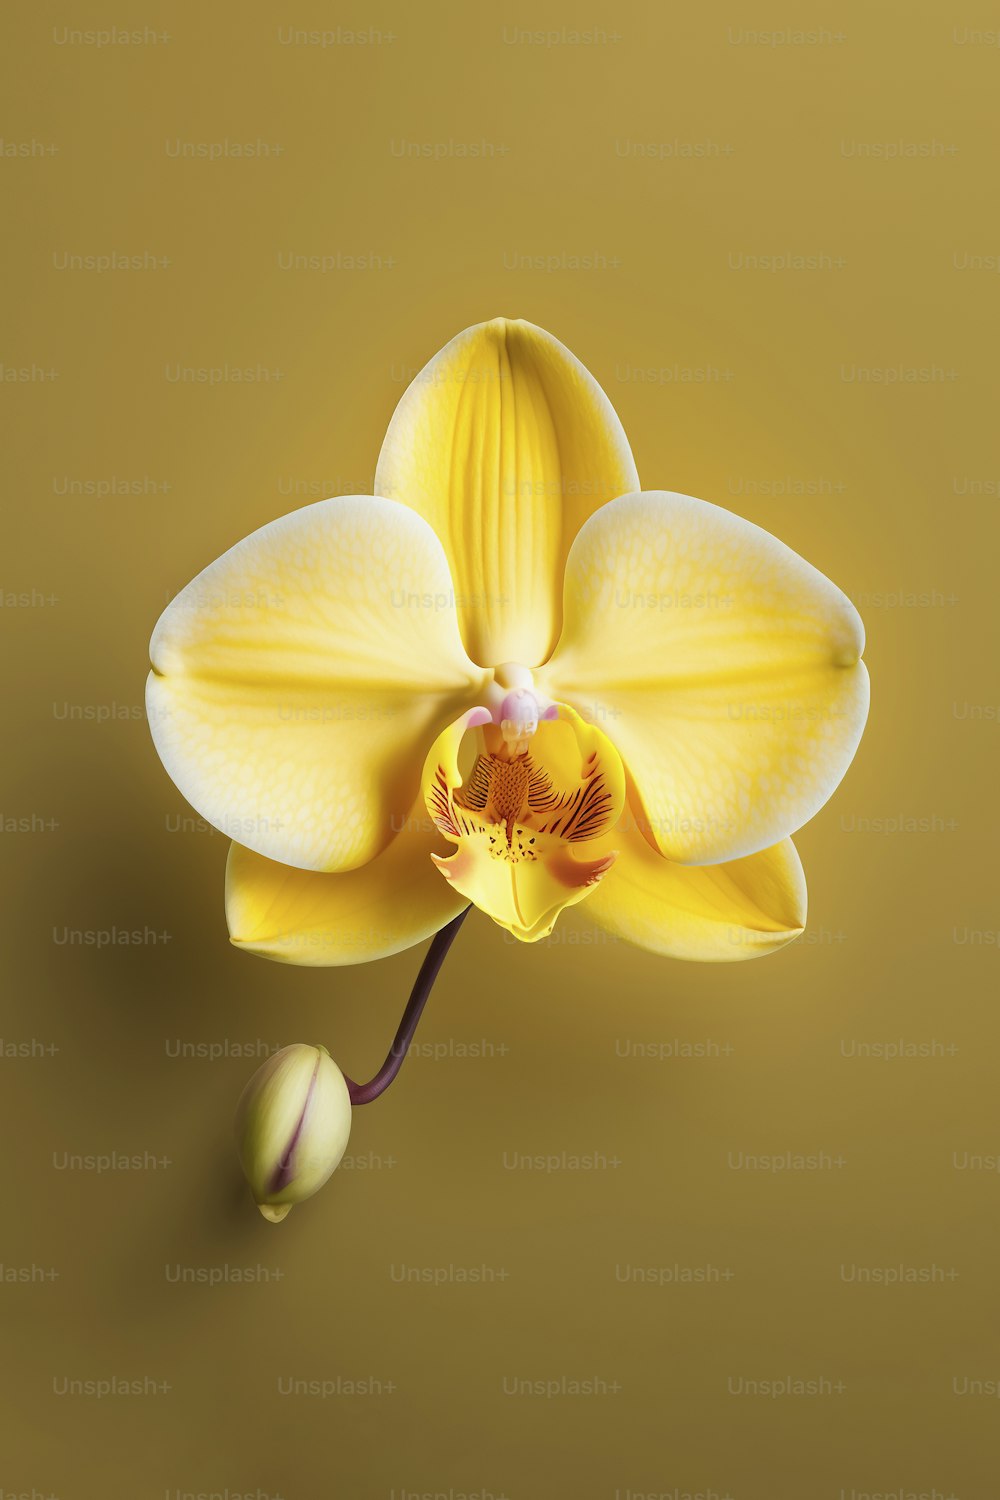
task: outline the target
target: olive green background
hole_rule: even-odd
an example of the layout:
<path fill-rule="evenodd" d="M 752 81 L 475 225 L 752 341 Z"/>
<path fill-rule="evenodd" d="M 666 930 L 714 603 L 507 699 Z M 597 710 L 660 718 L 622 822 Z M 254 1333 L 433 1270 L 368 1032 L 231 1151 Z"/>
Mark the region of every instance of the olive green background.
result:
<path fill-rule="evenodd" d="M 40 2 L 7 19 L 0 170 L 5 188 L 3 382 L 9 508 L 2 585 L 5 684 L 3 1116 L 0 1490 L 4 1497 L 356 1497 L 852 1500 L 872 1492 L 981 1500 L 997 1495 L 998 984 L 996 563 L 1000 469 L 996 431 L 998 18 L 994 6 L 555 6 L 75 5 Z M 415 951 L 360 969 L 301 971 L 241 955 L 228 946 L 221 901 L 227 841 L 191 816 L 156 759 L 141 710 L 149 631 L 175 591 L 241 536 L 298 504 L 369 486 L 385 425 L 412 372 L 464 325 L 500 314 L 530 318 L 559 336 L 602 381 L 630 434 L 643 483 L 703 495 L 774 531 L 844 587 L 866 618 L 874 709 L 856 762 L 832 801 L 798 839 L 810 884 L 810 929 L 791 949 L 749 964 L 689 967 L 602 939 L 579 908 L 538 948 L 521 948 L 479 915 L 465 924 L 397 1085 L 356 1119 L 347 1162 L 323 1193 L 277 1229 L 258 1217 L 240 1181 L 229 1137 L 236 1096 L 263 1054 L 292 1040 L 322 1041 L 353 1076 L 369 1076 L 385 1053 L 420 957 Z M 70 257 L 139 256 L 142 269 L 98 271 Z M 87 31 L 112 25 L 140 35 L 101 46 Z M 298 255 L 335 269 L 287 270 Z"/>

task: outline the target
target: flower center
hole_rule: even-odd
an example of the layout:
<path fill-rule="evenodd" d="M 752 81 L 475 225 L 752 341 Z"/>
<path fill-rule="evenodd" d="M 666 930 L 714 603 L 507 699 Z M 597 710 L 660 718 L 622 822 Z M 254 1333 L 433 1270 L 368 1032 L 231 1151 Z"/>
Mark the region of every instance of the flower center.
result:
<path fill-rule="evenodd" d="M 536 693 L 531 671 L 515 663 L 506 663 L 494 668 L 494 680 L 487 688 L 486 699 L 494 728 L 500 731 L 499 738 L 487 728 L 486 741 L 489 751 L 512 758 L 527 752 L 529 740 L 536 734 L 540 721 L 558 718 L 558 707 Z"/>
<path fill-rule="evenodd" d="M 600 842 L 616 823 L 624 806 L 624 774 L 618 754 L 601 733 L 564 706 L 547 704 L 534 692 L 529 673 L 519 680 L 491 683 L 483 706 L 469 712 L 440 736 L 425 765 L 423 787 L 426 804 L 436 826 L 457 848 L 449 858 L 431 853 L 431 860 L 455 887 L 517 936 L 533 940 L 545 935 L 563 907 L 582 898 L 611 866 L 615 853 Z M 468 731 L 480 736 L 477 744 L 465 744 L 476 756 L 465 778 L 459 768 L 459 751 Z"/>

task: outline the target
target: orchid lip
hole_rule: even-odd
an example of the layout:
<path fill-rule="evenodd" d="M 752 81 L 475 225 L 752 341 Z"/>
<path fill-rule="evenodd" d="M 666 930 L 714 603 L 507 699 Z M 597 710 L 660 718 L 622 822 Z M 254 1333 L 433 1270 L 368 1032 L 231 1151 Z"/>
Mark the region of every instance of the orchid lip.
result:
<path fill-rule="evenodd" d="M 563 908 L 582 899 L 613 865 L 614 853 L 594 845 L 615 826 L 624 804 L 624 774 L 617 752 L 603 734 L 564 705 L 544 704 L 527 685 L 493 693 L 493 710 L 478 709 L 453 724 L 439 739 L 425 764 L 423 786 L 428 810 L 438 830 L 457 847 L 448 858 L 432 853 L 432 861 L 451 886 L 516 935 L 532 941 L 547 934 Z M 465 775 L 460 768 L 460 748 L 470 728 L 479 728 L 474 760 Z"/>

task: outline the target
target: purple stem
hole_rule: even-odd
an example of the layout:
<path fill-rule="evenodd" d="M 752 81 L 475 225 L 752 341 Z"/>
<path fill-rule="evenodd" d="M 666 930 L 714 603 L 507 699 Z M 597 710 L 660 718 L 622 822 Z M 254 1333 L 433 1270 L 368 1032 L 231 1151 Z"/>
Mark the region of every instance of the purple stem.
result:
<path fill-rule="evenodd" d="M 422 963 L 390 1050 L 380 1070 L 368 1083 L 358 1084 L 344 1074 L 353 1106 L 366 1104 L 379 1097 L 394 1079 L 399 1071 L 434 983 L 452 943 L 472 906 L 466 908 L 436 933 Z"/>

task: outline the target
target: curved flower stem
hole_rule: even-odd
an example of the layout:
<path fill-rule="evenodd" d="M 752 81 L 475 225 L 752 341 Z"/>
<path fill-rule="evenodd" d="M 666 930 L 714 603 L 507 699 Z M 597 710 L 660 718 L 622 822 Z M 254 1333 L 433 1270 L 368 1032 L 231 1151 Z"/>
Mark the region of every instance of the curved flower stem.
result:
<path fill-rule="evenodd" d="M 471 904 L 436 933 L 420 969 L 388 1055 L 379 1071 L 368 1083 L 358 1084 L 344 1074 L 353 1106 L 367 1104 L 380 1096 L 394 1079 L 399 1071 L 434 983 L 450 947 L 470 909 Z"/>

